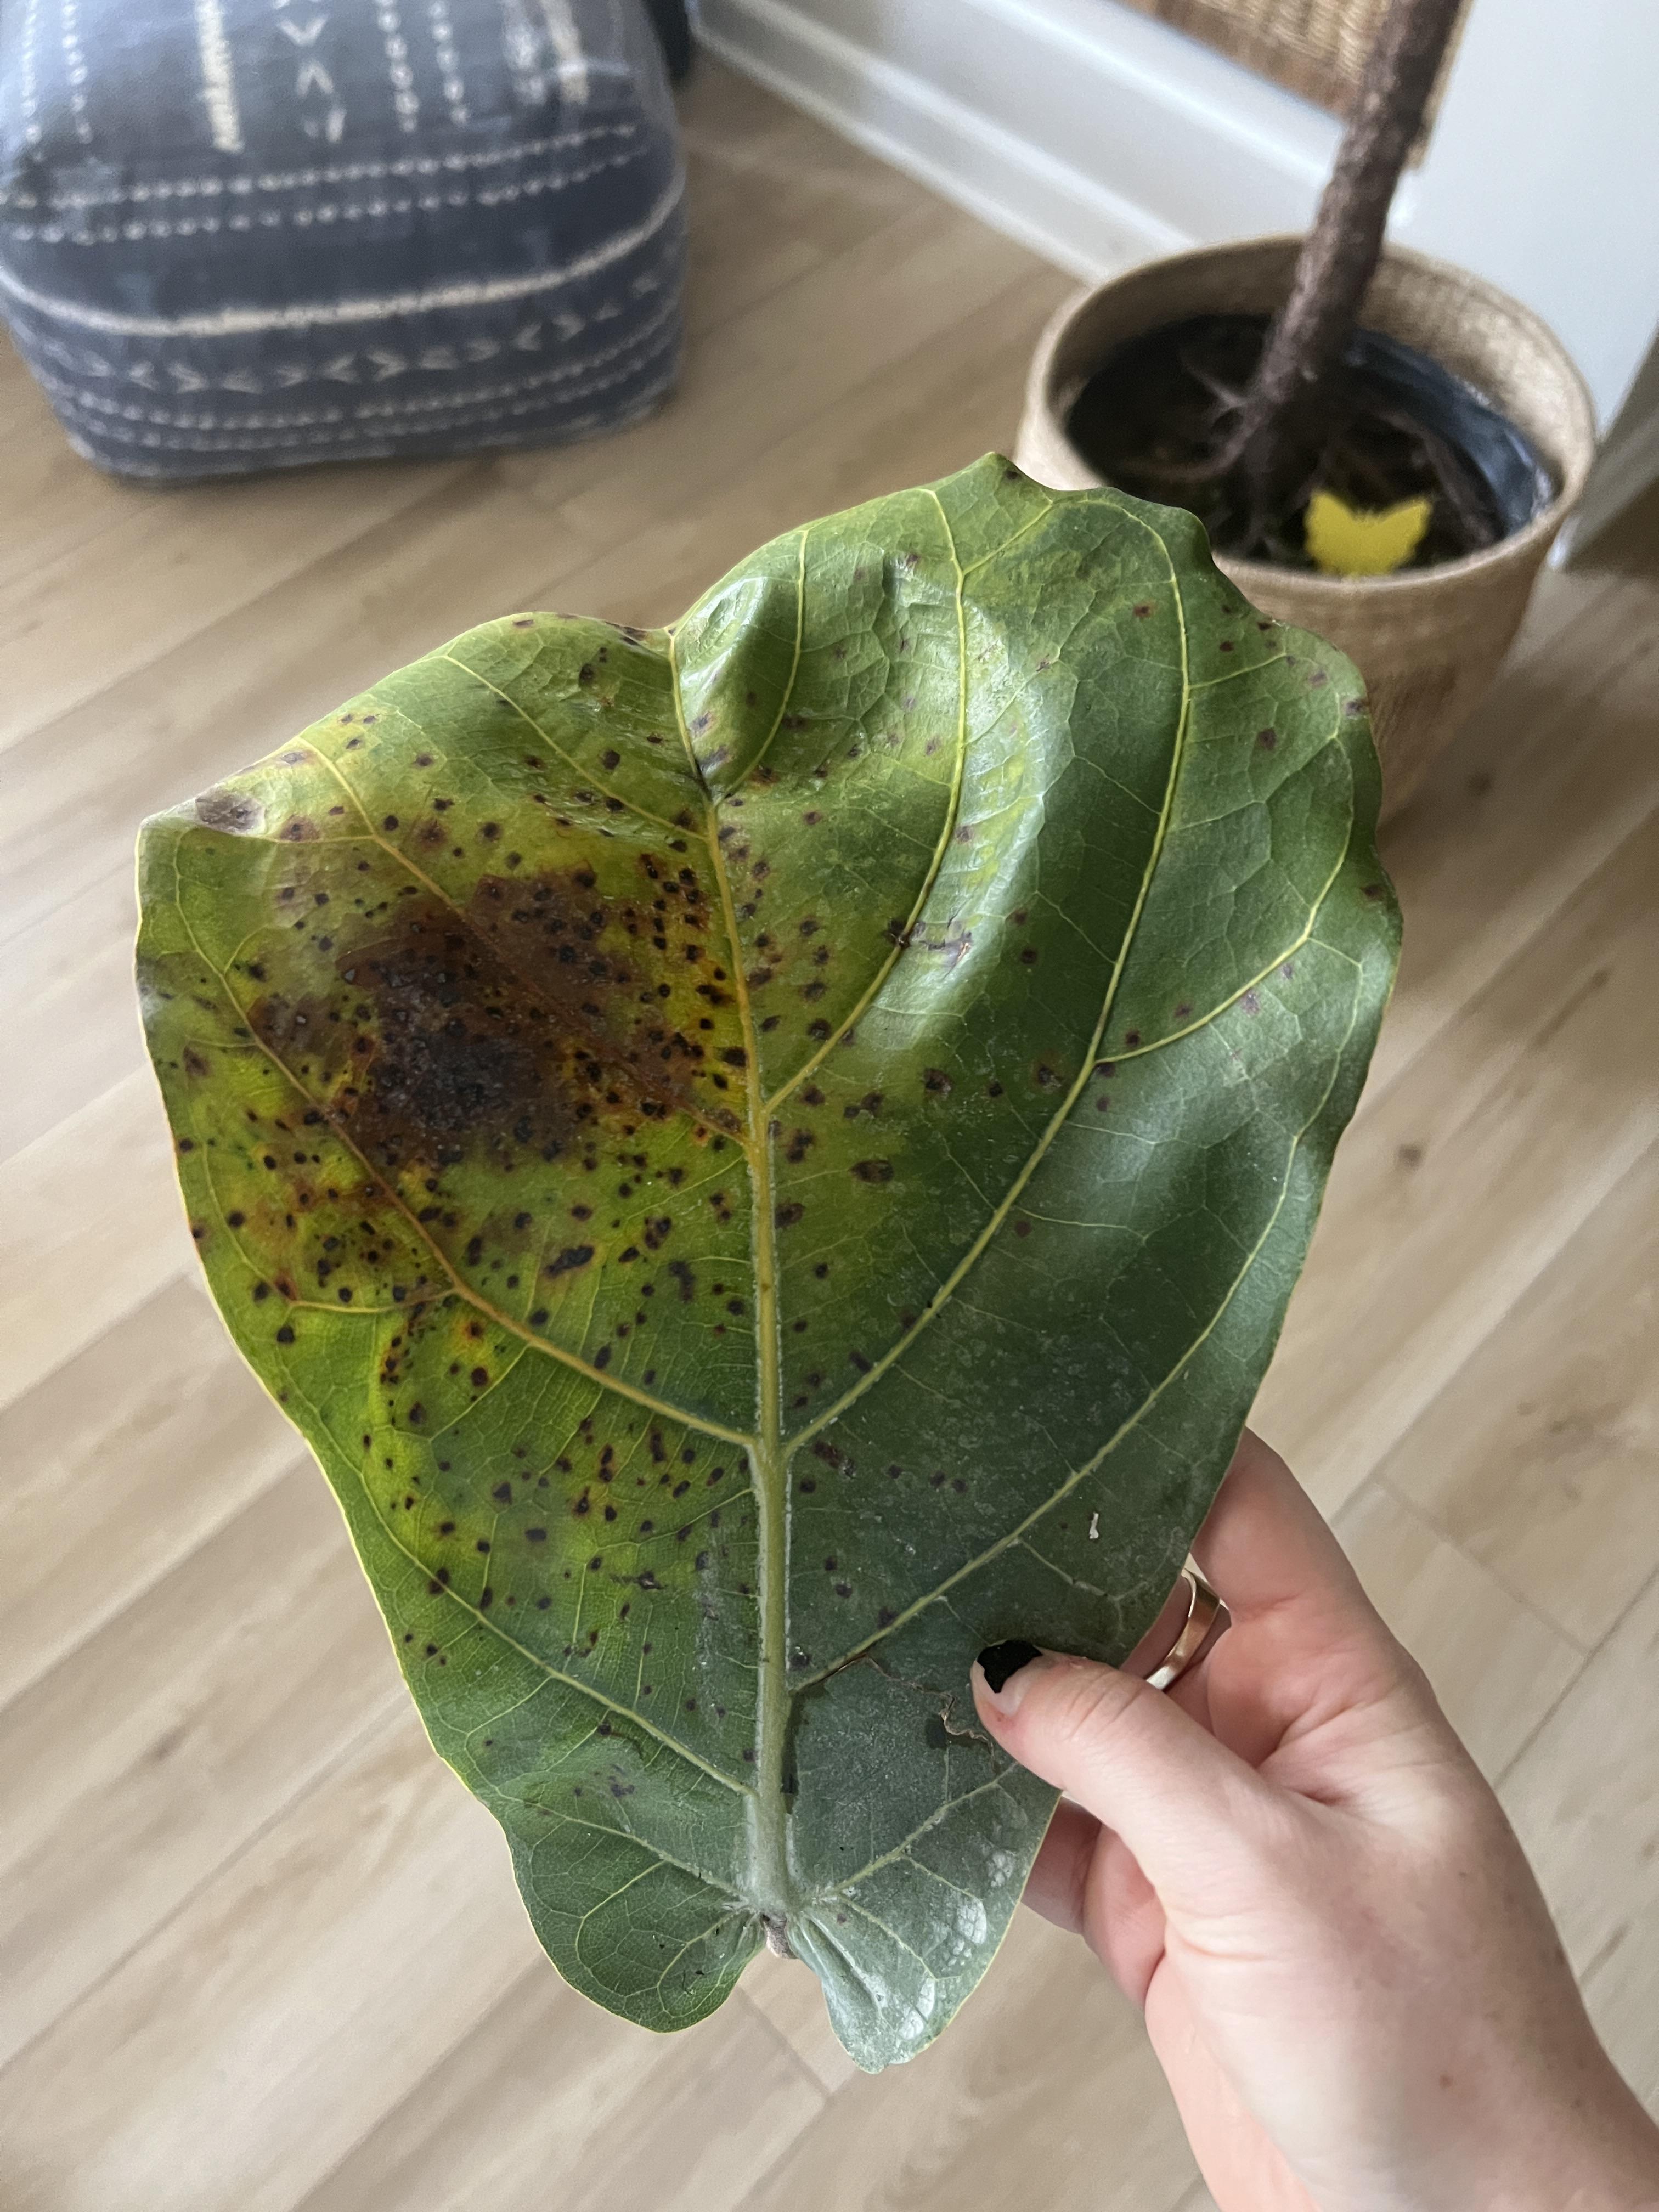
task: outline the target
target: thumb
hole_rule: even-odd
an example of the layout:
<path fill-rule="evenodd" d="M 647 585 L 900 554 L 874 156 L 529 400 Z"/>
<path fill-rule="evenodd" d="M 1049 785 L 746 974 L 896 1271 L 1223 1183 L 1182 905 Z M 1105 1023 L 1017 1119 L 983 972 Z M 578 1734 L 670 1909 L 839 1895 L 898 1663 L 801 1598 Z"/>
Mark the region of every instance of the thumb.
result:
<path fill-rule="evenodd" d="M 1040 1652 L 1011 1674 L 998 1667 L 996 1689 L 976 1661 L 970 1679 L 980 1718 L 999 1745 L 1020 1764 L 1081 1804 L 1124 1841 L 1171 1916 L 1211 1911 L 1222 1899 L 1238 1902 L 1242 1877 L 1253 1867 L 1266 1869 L 1290 1810 L 1283 1796 L 1176 1705 L 1139 1678 L 1082 1658 Z"/>

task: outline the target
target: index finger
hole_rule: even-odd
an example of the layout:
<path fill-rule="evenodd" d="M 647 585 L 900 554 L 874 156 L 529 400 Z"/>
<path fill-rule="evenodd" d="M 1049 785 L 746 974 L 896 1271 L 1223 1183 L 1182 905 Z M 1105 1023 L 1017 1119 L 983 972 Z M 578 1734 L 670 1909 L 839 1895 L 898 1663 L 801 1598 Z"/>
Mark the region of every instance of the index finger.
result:
<path fill-rule="evenodd" d="M 1262 1439 L 1247 1429 L 1210 1514 L 1193 1546 L 1194 1556 L 1227 1605 L 1233 1626 L 1212 1650 L 1206 1668 L 1211 1724 L 1219 1737 L 1255 1765 L 1294 1726 L 1310 1724 L 1347 1707 L 1376 1700 L 1399 1686 L 1410 1670 L 1403 1652 L 1370 1601 L 1339 1541 L 1284 1462 Z"/>
<path fill-rule="evenodd" d="M 1224 1600 L 1236 1622 L 1280 1608 L 1316 1607 L 1352 1617 L 1377 1618 L 1338 1540 L 1279 1453 L 1247 1427 L 1209 1514 L 1193 1544 L 1193 1556 Z"/>

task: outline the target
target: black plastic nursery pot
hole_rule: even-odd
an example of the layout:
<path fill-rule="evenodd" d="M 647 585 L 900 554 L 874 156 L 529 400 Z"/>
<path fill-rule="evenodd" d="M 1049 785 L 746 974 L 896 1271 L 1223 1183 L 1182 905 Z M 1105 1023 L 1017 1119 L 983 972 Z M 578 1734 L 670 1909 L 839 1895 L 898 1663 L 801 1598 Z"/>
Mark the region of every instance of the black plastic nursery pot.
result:
<path fill-rule="evenodd" d="M 1579 495 L 1595 452 L 1594 410 L 1580 375 L 1559 340 L 1530 310 L 1468 272 L 1402 249 L 1387 251 L 1358 318 L 1372 363 L 1407 380 L 1413 410 L 1442 428 L 1448 422 L 1491 493 L 1498 536 L 1475 550 L 1382 576 L 1336 577 L 1302 566 L 1218 554 L 1218 564 L 1262 611 L 1317 633 L 1346 651 L 1365 675 L 1384 772 L 1385 813 L 1399 810 L 1489 685 L 1522 620 L 1541 562 Z M 1286 235 L 1199 250 L 1142 265 L 1072 300 L 1050 321 L 1032 363 L 1016 459 L 1029 475 L 1061 489 L 1114 481 L 1081 448 L 1102 451 L 1079 401 L 1109 363 L 1130 363 L 1142 342 L 1201 318 L 1271 316 L 1287 295 L 1301 239 Z"/>

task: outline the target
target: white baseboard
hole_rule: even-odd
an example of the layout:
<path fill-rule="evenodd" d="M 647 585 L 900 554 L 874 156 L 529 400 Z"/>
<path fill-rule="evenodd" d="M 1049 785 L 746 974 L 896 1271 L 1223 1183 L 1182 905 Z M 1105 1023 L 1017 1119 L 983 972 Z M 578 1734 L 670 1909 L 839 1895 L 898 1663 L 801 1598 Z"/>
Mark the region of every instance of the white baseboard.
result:
<path fill-rule="evenodd" d="M 1332 119 L 1154 21 L 1105 0 L 701 0 L 701 37 L 714 52 L 871 150 L 1083 278 L 1097 278 L 1192 243 L 1303 226 L 1314 204 L 1338 134 Z"/>

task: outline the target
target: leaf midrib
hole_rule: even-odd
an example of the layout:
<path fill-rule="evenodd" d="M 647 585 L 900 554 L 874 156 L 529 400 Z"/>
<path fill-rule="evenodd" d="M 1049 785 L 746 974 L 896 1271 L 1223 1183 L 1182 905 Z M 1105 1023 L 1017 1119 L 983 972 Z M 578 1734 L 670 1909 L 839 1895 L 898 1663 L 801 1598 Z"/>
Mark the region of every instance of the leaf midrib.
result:
<path fill-rule="evenodd" d="M 1166 541 L 1139 516 L 1120 508 L 1148 533 L 1164 555 L 1170 574 L 1180 635 L 1182 702 L 1163 802 L 1140 883 L 1112 969 L 1102 1008 L 1079 1073 L 1007 1191 L 977 1237 L 932 1297 L 912 1328 L 900 1336 L 841 1397 L 791 1438 L 792 1451 L 823 1431 L 868 1391 L 914 1343 L 945 1307 L 1008 1216 L 1092 1075 L 1167 836 L 1189 729 L 1192 696 L 1186 612 L 1178 575 Z"/>
<path fill-rule="evenodd" d="M 675 631 L 669 631 L 668 667 L 677 725 L 690 769 L 704 794 L 704 836 L 720 899 L 744 1046 L 748 1131 L 744 1145 L 750 1185 L 750 1249 L 754 1280 L 757 1431 L 747 1447 L 756 1509 L 756 1594 L 759 1623 L 754 1784 L 749 1805 L 750 1869 L 760 1909 L 786 1917 L 793 1901 L 787 1844 L 788 1805 L 782 1788 L 789 1703 L 786 1675 L 787 1531 L 781 1425 L 776 1237 L 766 1102 L 762 1091 L 758 1042 L 732 893 L 720 845 L 717 802 L 698 764 L 684 714 Z M 798 611 L 795 654 L 767 743 L 781 725 L 799 674 L 804 623 L 805 534 L 803 531 L 797 570 Z"/>

